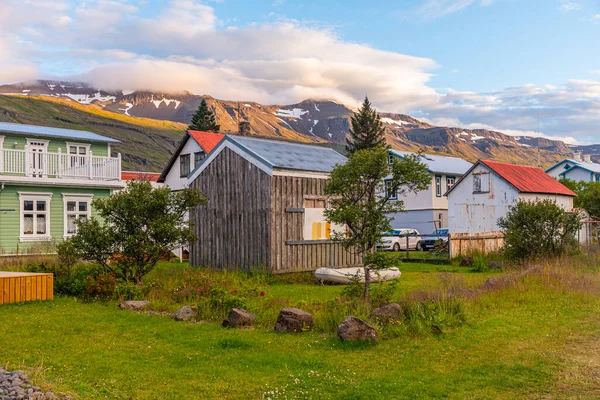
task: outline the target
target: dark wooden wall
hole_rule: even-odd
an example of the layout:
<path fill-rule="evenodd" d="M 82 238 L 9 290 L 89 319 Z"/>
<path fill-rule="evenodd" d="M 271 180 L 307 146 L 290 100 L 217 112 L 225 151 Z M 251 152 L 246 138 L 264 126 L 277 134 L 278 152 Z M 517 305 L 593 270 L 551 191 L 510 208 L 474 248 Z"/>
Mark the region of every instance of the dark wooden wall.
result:
<path fill-rule="evenodd" d="M 271 177 L 231 150 L 227 148 L 216 157 L 192 184 L 193 188 L 200 189 L 208 200 L 208 204 L 190 210 L 190 220 L 194 225 L 195 232 L 199 239 L 190 245 L 190 266 L 206 266 L 223 269 L 231 269 L 235 268 L 246 269 L 253 267 L 269 266 L 271 254 L 270 227 L 271 192 L 270 187 Z"/>
<path fill-rule="evenodd" d="M 325 240 L 321 241 L 304 241 L 304 243 L 297 243 L 303 240 L 303 226 L 304 214 L 299 209 L 304 209 L 304 197 L 309 196 L 324 196 L 325 179 L 286 176 L 273 176 L 271 183 L 271 202 L 272 206 L 271 221 L 271 238 L 272 242 L 271 261 L 271 271 L 277 273 L 313 270 L 322 267 L 341 267 L 355 265 L 362 263 L 362 258 L 353 252 L 345 250 L 340 244 Z M 294 244 L 285 243 L 290 241 Z"/>

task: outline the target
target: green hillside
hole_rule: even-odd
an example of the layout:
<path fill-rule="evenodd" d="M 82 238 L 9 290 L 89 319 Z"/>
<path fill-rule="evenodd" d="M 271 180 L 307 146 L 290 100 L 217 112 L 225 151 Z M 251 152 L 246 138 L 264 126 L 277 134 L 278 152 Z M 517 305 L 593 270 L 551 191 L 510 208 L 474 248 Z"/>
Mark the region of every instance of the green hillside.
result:
<path fill-rule="evenodd" d="M 140 170 L 148 172 L 160 172 L 167 162 L 183 135 L 186 125 L 173 122 L 130 117 L 103 110 L 100 106 L 92 105 L 83 106 L 73 102 L 55 99 L 17 96 L 0 96 L 0 121 L 89 131 L 110 137 L 122 141 L 113 147 L 113 153 L 121 152 L 123 161 L 123 170 Z"/>

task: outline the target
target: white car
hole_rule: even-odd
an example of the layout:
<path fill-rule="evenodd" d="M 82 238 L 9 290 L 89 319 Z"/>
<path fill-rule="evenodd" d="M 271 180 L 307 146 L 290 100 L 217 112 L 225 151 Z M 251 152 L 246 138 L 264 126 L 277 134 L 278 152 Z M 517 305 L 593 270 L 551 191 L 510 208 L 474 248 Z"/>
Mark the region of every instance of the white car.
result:
<path fill-rule="evenodd" d="M 418 231 L 414 229 L 394 229 L 393 231 L 386 233 L 386 234 L 377 245 L 378 250 L 396 251 L 407 250 L 407 243 L 408 245 L 408 250 L 421 250 L 421 245 Z M 408 241 L 406 240 L 408 235 Z"/>

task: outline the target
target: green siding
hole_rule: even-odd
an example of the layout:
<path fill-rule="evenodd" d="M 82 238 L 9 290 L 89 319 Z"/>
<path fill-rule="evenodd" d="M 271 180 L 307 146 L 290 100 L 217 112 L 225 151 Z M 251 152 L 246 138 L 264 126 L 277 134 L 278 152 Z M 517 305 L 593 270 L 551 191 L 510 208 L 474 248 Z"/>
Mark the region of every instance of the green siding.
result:
<path fill-rule="evenodd" d="M 60 147 L 63 154 L 67 153 L 66 143 L 68 142 L 84 144 L 90 144 L 90 149 L 95 156 L 108 156 L 108 143 L 93 142 L 82 140 L 68 139 L 60 138 L 42 137 L 31 135 L 1 135 L 5 137 L 3 147 L 6 149 L 23 150 L 28 138 L 30 139 L 49 140 L 48 148 L 48 152 L 56 153 Z"/>
<path fill-rule="evenodd" d="M 88 188 L 30 186 L 5 184 L 5 188 L 0 194 L 0 209 L 14 209 L 14 211 L 6 211 L 0 212 L 0 254 L 31 253 L 41 252 L 48 249 L 48 242 L 19 242 L 20 230 L 20 216 L 21 212 L 18 192 L 39 193 L 52 193 L 49 209 L 50 213 L 50 231 L 53 241 L 58 241 L 63 240 L 64 232 L 64 206 L 62 193 L 77 194 L 90 194 L 94 196 L 93 199 L 109 196 L 112 190 L 108 189 Z M 92 207 L 92 216 L 96 215 L 96 210 Z"/>

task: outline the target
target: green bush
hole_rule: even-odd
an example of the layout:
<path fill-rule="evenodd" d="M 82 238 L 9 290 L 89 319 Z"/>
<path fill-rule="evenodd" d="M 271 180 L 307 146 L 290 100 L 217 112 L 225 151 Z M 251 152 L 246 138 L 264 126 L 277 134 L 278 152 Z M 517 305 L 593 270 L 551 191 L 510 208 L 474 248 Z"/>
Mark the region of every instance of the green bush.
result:
<path fill-rule="evenodd" d="M 101 273 L 95 276 L 87 276 L 87 282 L 86 289 L 88 298 L 95 300 L 111 300 L 114 296 L 115 290 L 118 284 L 118 279 L 114 274 L 108 273 Z"/>
<path fill-rule="evenodd" d="M 565 211 L 553 201 L 548 199 L 537 202 L 520 201 L 510 208 L 506 216 L 498 220 L 498 224 L 505 232 L 505 245 L 504 250 L 507 257 L 514 259 L 530 259 L 565 254 L 578 246 L 575 236 L 581 226 L 579 214 Z"/>

